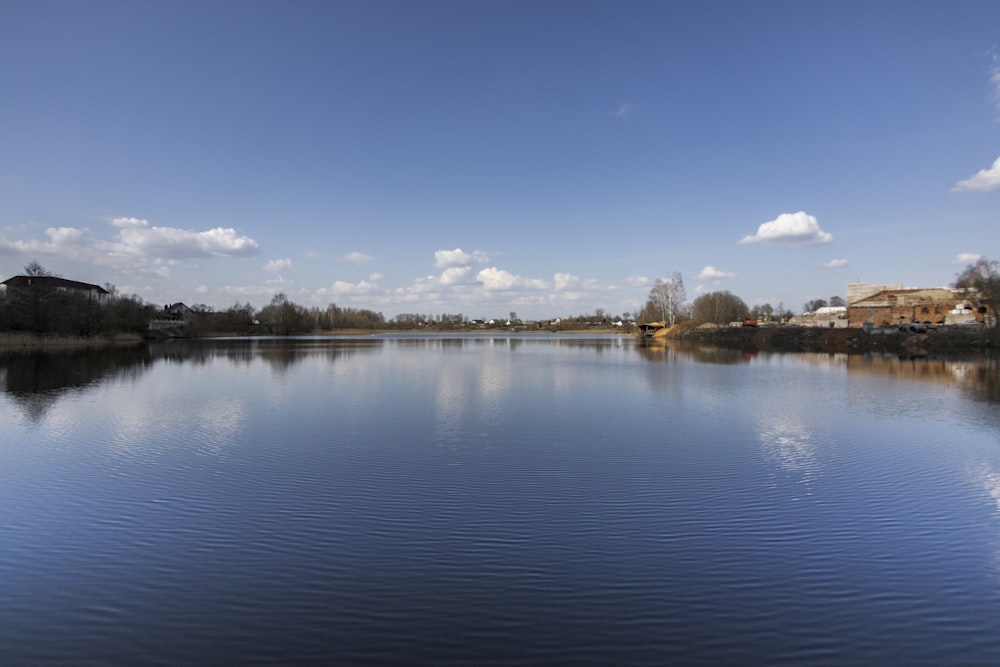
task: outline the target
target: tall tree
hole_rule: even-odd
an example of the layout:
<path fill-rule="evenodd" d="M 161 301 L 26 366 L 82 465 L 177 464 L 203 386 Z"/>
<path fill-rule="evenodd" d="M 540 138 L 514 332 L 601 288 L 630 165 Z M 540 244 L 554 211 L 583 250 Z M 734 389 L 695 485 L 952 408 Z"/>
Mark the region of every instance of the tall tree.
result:
<path fill-rule="evenodd" d="M 727 291 L 716 291 L 699 296 L 692 304 L 692 316 L 696 321 L 721 325 L 736 321 L 742 321 L 744 315 L 749 309 L 743 300 Z"/>
<path fill-rule="evenodd" d="M 652 310 L 664 322 L 669 326 L 676 324 L 678 316 L 682 311 L 686 300 L 686 294 L 681 273 L 675 271 L 670 277 L 657 279 L 648 296 L 646 312 Z"/>
<path fill-rule="evenodd" d="M 771 319 L 775 312 L 774 307 L 769 303 L 755 305 L 750 311 L 750 312 L 754 319 L 766 321 Z"/>
<path fill-rule="evenodd" d="M 302 333 L 307 333 L 312 327 L 307 309 L 293 302 L 283 293 L 277 293 L 272 298 L 270 304 L 261 309 L 256 318 L 272 333 L 279 335 L 286 335 Z"/>

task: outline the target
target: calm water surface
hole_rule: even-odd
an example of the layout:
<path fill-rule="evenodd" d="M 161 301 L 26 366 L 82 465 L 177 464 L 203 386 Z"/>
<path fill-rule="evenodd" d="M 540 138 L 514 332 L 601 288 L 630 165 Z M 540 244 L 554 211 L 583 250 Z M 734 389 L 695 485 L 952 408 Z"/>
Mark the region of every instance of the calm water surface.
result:
<path fill-rule="evenodd" d="M 117 351 L 0 357 L 0 613 L 0 664 L 26 664 L 689 664 L 1000 663 L 1000 380 L 995 360 L 958 362 L 834 355 L 763 355 L 642 347 L 630 338 L 539 336 L 199 340 Z"/>

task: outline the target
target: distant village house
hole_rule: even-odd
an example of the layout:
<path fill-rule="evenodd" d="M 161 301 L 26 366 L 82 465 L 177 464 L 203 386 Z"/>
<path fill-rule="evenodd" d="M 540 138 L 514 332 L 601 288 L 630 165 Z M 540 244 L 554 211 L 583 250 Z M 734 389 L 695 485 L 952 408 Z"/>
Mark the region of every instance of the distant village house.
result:
<path fill-rule="evenodd" d="M 808 313 L 790 318 L 788 323 L 794 325 L 810 327 L 833 328 L 844 328 L 848 327 L 848 308 L 844 306 L 827 306 Z"/>
<path fill-rule="evenodd" d="M 191 315 L 195 312 L 193 309 L 182 302 L 178 302 L 164 306 L 164 315 L 167 317 L 181 319 L 185 318 Z"/>

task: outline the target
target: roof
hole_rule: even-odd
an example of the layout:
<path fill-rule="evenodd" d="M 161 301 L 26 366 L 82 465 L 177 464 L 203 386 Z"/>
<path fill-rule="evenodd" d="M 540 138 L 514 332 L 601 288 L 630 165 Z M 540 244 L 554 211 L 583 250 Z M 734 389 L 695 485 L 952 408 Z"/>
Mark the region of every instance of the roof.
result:
<path fill-rule="evenodd" d="M 883 290 L 877 293 L 859 300 L 852 303 L 850 307 L 887 307 L 904 303 L 924 303 L 960 300 L 966 297 L 963 291 L 946 288 L 910 288 L 908 289 L 897 289 Z"/>
<path fill-rule="evenodd" d="M 43 286 L 45 287 L 73 289 L 83 291 L 95 291 L 101 294 L 110 294 L 107 290 L 101 286 L 67 279 L 54 276 L 30 276 L 18 275 L 3 281 L 3 284 L 9 287 Z"/>

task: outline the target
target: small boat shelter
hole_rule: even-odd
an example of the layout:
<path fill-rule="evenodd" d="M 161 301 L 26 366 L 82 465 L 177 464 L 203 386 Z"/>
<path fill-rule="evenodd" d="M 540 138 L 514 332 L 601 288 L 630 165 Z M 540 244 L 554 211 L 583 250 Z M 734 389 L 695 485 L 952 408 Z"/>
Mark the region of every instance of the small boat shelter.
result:
<path fill-rule="evenodd" d="M 666 323 L 661 321 L 662 322 L 654 322 L 639 324 L 637 325 L 641 335 L 647 337 L 653 337 L 659 330 L 666 328 Z"/>

